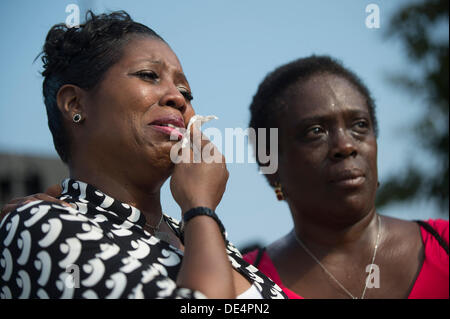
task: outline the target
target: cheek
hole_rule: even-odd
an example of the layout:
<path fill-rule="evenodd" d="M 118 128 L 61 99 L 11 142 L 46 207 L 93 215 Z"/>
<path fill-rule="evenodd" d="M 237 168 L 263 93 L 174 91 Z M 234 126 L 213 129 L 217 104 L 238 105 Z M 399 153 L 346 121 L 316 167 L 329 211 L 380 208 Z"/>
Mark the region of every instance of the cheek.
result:
<path fill-rule="evenodd" d="M 363 150 L 365 159 L 368 166 L 368 168 L 373 176 L 374 179 L 377 180 L 377 173 L 378 175 L 377 168 L 377 144 L 375 139 L 371 141 L 369 142 L 371 143 L 367 143 Z"/>
<path fill-rule="evenodd" d="M 296 150 L 285 153 L 281 156 L 279 165 L 280 169 L 280 180 L 290 189 L 306 189 L 311 188 L 311 186 L 319 183 L 321 179 L 323 160 L 323 152 L 317 149 L 310 152 L 303 150 Z"/>
<path fill-rule="evenodd" d="M 89 139 L 105 148 L 106 148 L 120 152 L 125 152 L 129 153 L 134 151 L 133 149 L 137 148 L 142 145 L 143 127 L 140 123 L 142 116 L 129 110 L 125 112 L 123 107 L 119 107 L 118 105 L 108 105 L 112 108 L 98 113 L 98 117 L 90 124 Z"/>
<path fill-rule="evenodd" d="M 153 87 L 146 85 L 137 85 L 128 89 L 129 93 L 128 95 L 130 98 L 128 103 L 137 107 L 141 107 L 148 108 L 154 105 L 159 101 L 158 96 L 160 95 L 157 89 Z"/>
<path fill-rule="evenodd" d="M 185 125 L 187 126 L 191 117 L 195 115 L 195 112 L 191 104 L 187 104 L 186 109 L 183 114 L 184 122 L 185 120 Z"/>

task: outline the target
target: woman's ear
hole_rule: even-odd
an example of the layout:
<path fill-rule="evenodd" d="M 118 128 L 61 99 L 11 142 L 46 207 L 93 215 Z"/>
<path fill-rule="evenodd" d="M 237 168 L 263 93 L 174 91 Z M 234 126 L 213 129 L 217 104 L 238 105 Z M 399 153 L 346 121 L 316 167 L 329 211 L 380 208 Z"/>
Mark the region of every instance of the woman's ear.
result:
<path fill-rule="evenodd" d="M 65 84 L 59 89 L 56 97 L 57 105 L 63 116 L 67 121 L 72 121 L 77 123 L 85 119 L 86 113 L 82 101 L 85 93 L 83 89 L 75 85 L 69 84 Z"/>

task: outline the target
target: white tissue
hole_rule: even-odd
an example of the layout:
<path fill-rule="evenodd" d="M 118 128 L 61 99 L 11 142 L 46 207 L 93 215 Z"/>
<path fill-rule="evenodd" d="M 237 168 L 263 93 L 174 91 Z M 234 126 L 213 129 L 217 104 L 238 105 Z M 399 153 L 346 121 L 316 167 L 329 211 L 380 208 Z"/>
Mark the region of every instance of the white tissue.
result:
<path fill-rule="evenodd" d="M 200 126 L 205 123 L 213 119 L 218 119 L 218 117 L 214 115 L 203 116 L 201 115 L 196 115 L 192 116 L 187 126 L 187 128 L 182 139 L 182 148 L 186 147 L 190 142 L 190 133 L 191 127 L 195 121 L 200 121 Z"/>

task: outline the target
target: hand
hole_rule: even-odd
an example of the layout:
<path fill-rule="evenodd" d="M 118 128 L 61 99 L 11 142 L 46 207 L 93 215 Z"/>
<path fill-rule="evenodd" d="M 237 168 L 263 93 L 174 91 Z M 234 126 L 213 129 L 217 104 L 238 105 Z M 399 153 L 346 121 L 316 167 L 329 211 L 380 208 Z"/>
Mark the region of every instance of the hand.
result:
<path fill-rule="evenodd" d="M 177 284 L 181 287 L 188 287 L 202 292 L 210 298 L 235 298 L 232 268 L 227 255 L 223 238 L 217 223 L 211 218 L 204 216 L 195 217 L 184 226 L 184 256 L 180 270 L 177 277 Z M 181 150 L 181 156 L 183 160 L 175 165 L 170 184 L 172 194 L 182 211 L 182 215 L 192 208 L 202 206 L 215 210 L 221 199 L 225 190 L 227 180 L 229 175 L 225 163 L 225 159 L 215 146 L 194 125 L 191 134 L 194 152 L 189 146 Z"/>
<path fill-rule="evenodd" d="M 206 136 L 202 134 L 199 128 L 193 125 L 191 135 L 194 151 L 188 145 L 183 154 L 183 161 L 175 165 L 170 184 L 172 194 L 175 200 L 181 208 L 183 214 L 191 208 L 202 206 L 215 210 L 221 199 L 225 190 L 229 174 L 227 170 L 224 157 L 210 140 Z M 195 158 L 200 162 L 193 162 Z M 198 157 L 201 153 L 201 158 Z"/>
<path fill-rule="evenodd" d="M 50 187 L 43 193 L 39 193 L 24 197 L 16 198 L 13 199 L 5 205 L 2 209 L 0 213 L 0 220 L 2 220 L 7 214 L 15 209 L 28 203 L 34 201 L 42 200 L 70 207 L 70 205 L 63 201 L 55 198 L 61 196 L 62 189 L 60 185 L 57 184 Z"/>

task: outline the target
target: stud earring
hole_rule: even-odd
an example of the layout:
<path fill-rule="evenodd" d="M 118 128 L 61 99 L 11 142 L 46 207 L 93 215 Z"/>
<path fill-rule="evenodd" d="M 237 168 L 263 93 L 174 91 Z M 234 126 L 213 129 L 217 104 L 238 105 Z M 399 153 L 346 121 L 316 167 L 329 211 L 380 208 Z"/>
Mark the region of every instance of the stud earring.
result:
<path fill-rule="evenodd" d="M 81 122 L 82 118 L 81 114 L 77 113 L 73 115 L 73 121 L 74 123 L 78 123 Z"/>
<path fill-rule="evenodd" d="M 282 187 L 280 183 L 278 182 L 276 182 L 274 186 L 274 189 L 278 200 L 280 201 L 284 200 L 284 195 L 282 191 Z"/>

